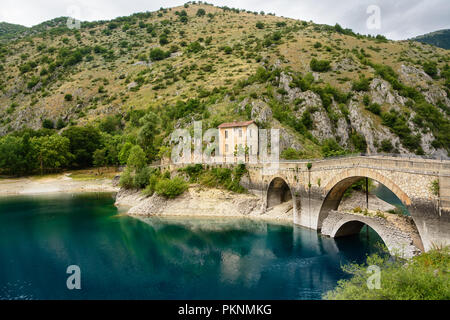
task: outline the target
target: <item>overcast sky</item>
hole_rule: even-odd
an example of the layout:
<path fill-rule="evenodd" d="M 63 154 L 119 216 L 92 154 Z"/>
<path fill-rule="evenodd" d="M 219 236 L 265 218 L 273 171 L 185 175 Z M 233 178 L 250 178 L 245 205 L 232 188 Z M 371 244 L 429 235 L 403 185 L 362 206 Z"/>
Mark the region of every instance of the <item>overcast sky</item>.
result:
<path fill-rule="evenodd" d="M 393 40 L 405 39 L 433 31 L 450 28 L 450 0 L 210 0 L 206 2 L 221 6 L 225 6 L 240 8 L 253 11 L 262 11 L 274 13 L 278 16 L 282 16 L 332 25 L 336 23 L 360 33 L 382 34 Z M 162 7 L 170 7 L 181 5 L 188 1 L 163 0 L 37 0 L 0 0 L 0 21 L 4 21 L 29 26 L 60 16 L 71 16 L 84 21 L 105 20 L 138 12 L 149 11 L 154 11 Z M 380 19 L 378 23 L 378 11 Z"/>

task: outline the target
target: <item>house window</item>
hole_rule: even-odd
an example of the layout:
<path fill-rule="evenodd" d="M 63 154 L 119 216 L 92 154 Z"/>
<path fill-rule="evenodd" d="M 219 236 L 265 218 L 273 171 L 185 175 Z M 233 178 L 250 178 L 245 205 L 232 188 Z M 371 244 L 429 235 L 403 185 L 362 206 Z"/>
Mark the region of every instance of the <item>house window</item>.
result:
<path fill-rule="evenodd" d="M 242 129 L 239 129 L 239 136 L 241 139 L 242 135 Z"/>
<path fill-rule="evenodd" d="M 225 130 L 225 139 L 229 138 L 228 137 L 228 130 Z"/>
<path fill-rule="evenodd" d="M 250 145 L 250 155 L 252 155 L 253 154 L 252 149 L 252 145 Z"/>
<path fill-rule="evenodd" d="M 225 152 L 228 153 L 228 144 L 225 144 Z"/>
<path fill-rule="evenodd" d="M 250 128 L 249 131 L 250 139 L 252 136 L 252 130 Z"/>

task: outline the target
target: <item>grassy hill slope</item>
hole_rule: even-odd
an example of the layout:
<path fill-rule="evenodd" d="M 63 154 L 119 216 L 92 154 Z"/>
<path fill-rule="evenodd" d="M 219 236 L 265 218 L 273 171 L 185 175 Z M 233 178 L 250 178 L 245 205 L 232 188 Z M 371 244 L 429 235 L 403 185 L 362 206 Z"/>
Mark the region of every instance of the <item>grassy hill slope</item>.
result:
<path fill-rule="evenodd" d="M 328 26 L 224 7 L 220 8 L 203 4 L 187 4 L 178 7 L 117 18 L 111 21 L 83 22 L 80 29 L 68 29 L 60 18 L 42 24 L 26 35 L 0 44 L 0 135 L 12 134 L 26 127 L 37 129 L 45 127 L 61 132 L 72 126 L 95 125 L 102 133 L 115 136 L 115 148 L 120 151 L 125 143 L 141 144 L 150 159 L 158 158 L 168 146 L 168 136 L 174 128 L 191 127 L 194 120 L 203 120 L 203 128 L 214 127 L 225 121 L 255 119 L 261 128 L 280 128 L 282 132 L 281 144 L 284 158 L 307 158 L 338 155 L 350 152 L 388 152 L 447 156 L 450 149 L 449 51 L 413 41 L 391 41 L 381 37 L 366 37 L 339 26 Z M 141 134 L 152 121 L 151 148 Z"/>

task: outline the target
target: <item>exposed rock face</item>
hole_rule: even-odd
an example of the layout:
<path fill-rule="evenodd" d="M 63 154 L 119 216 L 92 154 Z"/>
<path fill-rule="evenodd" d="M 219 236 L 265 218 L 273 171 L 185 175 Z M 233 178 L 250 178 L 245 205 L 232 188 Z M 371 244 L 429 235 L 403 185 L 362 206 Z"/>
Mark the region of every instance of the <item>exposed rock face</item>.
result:
<path fill-rule="evenodd" d="M 290 201 L 282 203 L 273 207 L 266 211 L 263 207 L 264 201 L 258 196 L 251 194 L 238 194 L 219 189 L 207 189 L 197 186 L 192 186 L 184 194 L 174 199 L 167 199 L 155 194 L 149 197 L 144 197 L 139 190 L 126 190 L 122 189 L 117 193 L 115 205 L 120 208 L 128 209 L 128 214 L 138 216 L 165 216 L 228 217 L 244 217 L 262 219 L 274 220 L 291 223 L 293 222 L 293 205 Z"/>
<path fill-rule="evenodd" d="M 317 138 L 321 141 L 325 139 L 334 137 L 333 130 L 332 132 L 333 126 L 327 113 L 323 107 L 320 107 L 318 111 L 314 112 L 312 116 L 314 124 L 311 133 Z"/>
<path fill-rule="evenodd" d="M 386 104 L 390 104 L 394 108 L 398 110 L 400 105 L 405 105 L 406 99 L 393 90 L 389 82 L 377 77 L 373 79 L 370 85 L 370 94 L 372 102 L 378 103 L 379 105 Z"/>
<path fill-rule="evenodd" d="M 349 116 L 351 124 L 354 129 L 365 137 L 367 144 L 369 153 L 377 153 L 377 148 L 374 142 L 380 143 L 382 140 L 387 139 L 395 146 L 398 146 L 399 152 L 403 154 L 408 154 L 409 152 L 400 145 L 400 140 L 397 136 L 390 132 L 388 128 L 381 126 L 376 126 L 372 118 L 363 114 L 360 109 L 360 102 L 357 100 L 352 100 L 349 104 Z"/>
<path fill-rule="evenodd" d="M 291 88 L 290 85 L 293 79 L 290 75 L 288 75 L 284 72 L 282 72 L 280 76 L 279 83 L 279 87 L 283 89 L 287 92 L 287 95 L 283 98 L 286 98 L 291 104 L 295 99 L 299 98 L 302 92 L 299 88 Z"/>
<path fill-rule="evenodd" d="M 359 67 L 359 63 L 355 61 L 352 57 L 346 57 L 336 63 L 332 66 L 332 70 L 334 71 L 338 70 L 343 71 L 351 71 L 356 69 Z"/>
<path fill-rule="evenodd" d="M 301 150 L 303 147 L 296 137 L 295 136 L 295 135 L 290 133 L 289 130 L 280 127 L 280 139 L 279 143 L 280 151 L 281 152 L 286 149 L 291 148 L 295 149 L 296 150 Z"/>
<path fill-rule="evenodd" d="M 261 214 L 260 208 L 261 208 L 260 198 L 256 196 L 248 194 L 234 194 L 225 190 L 213 189 L 205 189 L 198 187 L 192 187 L 183 194 L 175 199 L 167 199 L 155 194 L 149 197 L 144 196 L 137 190 L 120 190 L 116 198 L 116 206 L 126 206 L 132 208 L 127 212 L 131 215 L 142 215 L 146 216 L 153 215 L 218 216 L 242 216 L 257 215 Z"/>
<path fill-rule="evenodd" d="M 432 78 L 426 73 L 422 69 L 412 66 L 401 65 L 399 72 L 400 78 L 404 83 L 410 86 L 416 87 L 417 86 L 419 87 L 427 102 L 435 105 L 439 103 L 443 103 L 448 107 L 450 107 L 450 100 L 447 96 L 447 92 L 434 83 Z"/>
<path fill-rule="evenodd" d="M 298 94 L 297 98 L 302 100 L 302 104 L 301 102 L 300 107 L 304 110 L 308 107 L 317 107 L 322 106 L 322 102 L 320 96 L 313 92 L 309 90 L 308 91 L 302 92 Z"/>
<path fill-rule="evenodd" d="M 270 107 L 264 102 L 262 101 L 252 101 L 251 104 L 251 116 L 256 122 L 261 123 L 266 123 L 272 121 L 272 111 Z"/>
<path fill-rule="evenodd" d="M 412 66 L 401 65 L 400 69 L 399 70 L 400 79 L 406 83 L 411 84 L 416 83 L 414 84 L 419 84 L 423 82 L 432 81 L 432 78 L 426 73 L 423 70 L 416 67 Z"/>

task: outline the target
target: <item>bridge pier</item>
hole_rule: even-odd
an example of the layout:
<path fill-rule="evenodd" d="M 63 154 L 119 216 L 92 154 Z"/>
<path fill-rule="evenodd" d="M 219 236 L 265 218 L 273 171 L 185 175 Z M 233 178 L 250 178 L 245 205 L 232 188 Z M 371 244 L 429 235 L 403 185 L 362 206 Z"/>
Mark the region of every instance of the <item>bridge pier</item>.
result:
<path fill-rule="evenodd" d="M 419 232 L 425 251 L 438 247 L 450 245 L 450 212 L 439 207 L 436 201 L 432 201 L 421 199 L 413 199 L 412 205 L 407 207 L 412 217 Z"/>

